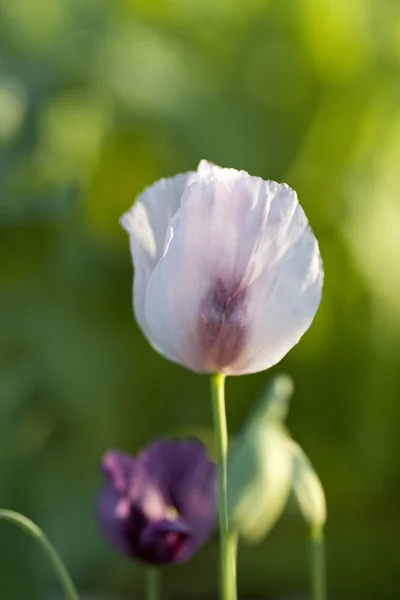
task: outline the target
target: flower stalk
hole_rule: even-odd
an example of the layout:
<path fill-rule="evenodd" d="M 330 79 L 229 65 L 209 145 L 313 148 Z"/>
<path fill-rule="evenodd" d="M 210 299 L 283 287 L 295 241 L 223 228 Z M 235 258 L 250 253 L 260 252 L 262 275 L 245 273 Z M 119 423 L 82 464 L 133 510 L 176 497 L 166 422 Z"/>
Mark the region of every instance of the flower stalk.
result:
<path fill-rule="evenodd" d="M 221 600 L 236 600 L 237 596 L 236 589 L 236 553 L 237 541 L 236 534 L 229 531 L 228 511 L 227 502 L 227 468 L 228 436 L 225 405 L 225 375 L 221 374 L 211 375 L 211 385 L 215 439 L 216 450 L 217 454 L 218 478 L 218 505 L 220 540 L 220 584 Z"/>
<path fill-rule="evenodd" d="M 314 526 L 311 530 L 311 586 L 312 594 L 311 596 L 312 600 L 327 600 L 326 591 L 326 576 L 325 553 L 324 535 L 322 526 Z"/>
<path fill-rule="evenodd" d="M 147 567 L 146 572 L 146 600 L 161 600 L 161 575 L 159 569 L 152 567 Z"/>
<path fill-rule="evenodd" d="M 54 547 L 40 528 L 28 518 L 14 511 L 4 509 L 0 509 L 0 520 L 7 521 L 13 523 L 19 527 L 34 539 L 39 545 L 51 564 L 58 578 L 67 600 L 79 600 L 78 593 L 68 572 Z"/>

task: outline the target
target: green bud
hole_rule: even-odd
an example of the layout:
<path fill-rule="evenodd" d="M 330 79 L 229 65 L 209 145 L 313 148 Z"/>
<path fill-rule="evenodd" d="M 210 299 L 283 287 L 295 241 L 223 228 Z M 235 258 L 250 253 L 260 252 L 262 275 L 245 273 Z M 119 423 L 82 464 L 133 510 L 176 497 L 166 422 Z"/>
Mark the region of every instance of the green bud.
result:
<path fill-rule="evenodd" d="M 304 452 L 298 444 L 292 440 L 288 440 L 288 444 L 291 449 L 293 460 L 293 480 L 292 487 L 294 494 L 304 518 L 312 529 L 324 527 L 327 514 L 325 494 L 322 484 L 312 464 Z"/>
<path fill-rule="evenodd" d="M 285 507 L 291 487 L 293 471 L 293 461 L 292 452 L 283 423 L 288 411 L 290 397 L 293 391 L 292 380 L 286 376 L 279 376 L 274 379 L 239 436 L 228 461 L 228 508 L 231 527 L 237 530 L 240 535 L 254 542 L 261 540 L 273 527 L 281 515 Z"/>
<path fill-rule="evenodd" d="M 284 374 L 279 374 L 273 378 L 261 396 L 252 414 L 251 414 L 245 427 L 250 427 L 260 420 L 267 424 L 273 421 L 283 423 L 287 416 L 289 408 L 290 400 L 294 391 L 294 385 L 291 377 Z"/>

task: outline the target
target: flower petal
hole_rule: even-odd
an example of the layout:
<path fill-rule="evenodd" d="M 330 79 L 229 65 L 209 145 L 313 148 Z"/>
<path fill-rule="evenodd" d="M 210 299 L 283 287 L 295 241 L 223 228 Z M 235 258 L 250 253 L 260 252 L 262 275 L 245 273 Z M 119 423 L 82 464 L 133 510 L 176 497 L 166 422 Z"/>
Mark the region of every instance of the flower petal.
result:
<path fill-rule="evenodd" d="M 152 564 L 164 565 L 174 562 L 181 562 L 187 560 L 193 552 L 193 545 L 191 537 L 191 532 L 184 520 L 178 517 L 173 520 L 169 520 L 165 519 L 157 522 L 149 522 L 147 526 L 143 529 L 137 542 L 137 552 L 138 557 Z"/>
<path fill-rule="evenodd" d="M 211 181 L 215 179 L 231 181 L 234 179 L 238 179 L 244 176 L 249 176 L 248 172 L 241 170 L 239 171 L 235 169 L 229 168 L 223 168 L 216 165 L 215 164 L 205 160 L 201 160 L 197 168 L 196 176 L 190 179 L 189 183 L 192 183 L 200 179 L 204 181 Z"/>
<path fill-rule="evenodd" d="M 171 223 L 163 256 L 149 279 L 145 302 L 145 313 L 152 335 L 164 354 L 172 360 L 199 372 L 223 372 L 227 374 L 240 374 L 263 370 L 278 362 L 299 339 L 309 326 L 320 302 L 322 282 L 322 270 L 318 246 L 294 192 L 286 185 L 260 179 L 231 169 L 220 169 L 209 166 L 205 176 L 190 185 L 183 194 L 181 206 Z"/>
<path fill-rule="evenodd" d="M 169 223 L 180 206 L 181 197 L 189 179 L 195 175 L 192 171 L 173 177 L 159 180 L 140 194 L 129 211 L 122 216 L 120 222 L 129 235 L 131 252 L 135 270 L 133 291 L 134 295 L 134 310 L 139 326 L 152 343 L 151 333 L 148 328 L 144 313 L 144 301 L 147 284 L 152 271 L 163 254 L 165 239 Z"/>
<path fill-rule="evenodd" d="M 265 234 L 266 244 L 258 261 L 262 267 L 259 275 L 250 286 L 249 291 L 248 311 L 251 316 L 247 337 L 246 357 L 241 366 L 241 373 L 251 373 L 266 369 L 279 362 L 300 339 L 312 322 L 321 300 L 323 280 L 323 269 L 317 241 L 309 225 L 304 212 L 298 202 L 296 193 L 283 183 L 278 188 L 270 206 Z"/>
<path fill-rule="evenodd" d="M 149 482 L 153 483 L 169 505 L 174 507 L 187 524 L 190 530 L 193 542 L 193 551 L 208 537 L 214 526 L 216 515 L 216 466 L 207 457 L 205 447 L 199 442 L 194 440 L 174 441 L 160 440 L 143 450 L 138 459 L 140 463 L 140 468 L 145 471 Z"/>
<path fill-rule="evenodd" d="M 96 514 L 98 525 L 107 541 L 121 552 L 128 555 L 132 554 L 131 546 L 124 532 L 124 524 L 126 515 L 119 515 L 121 505 L 127 504 L 125 513 L 129 511 L 130 506 L 126 498 L 121 498 L 115 490 L 111 482 L 106 482 L 98 494 L 96 508 Z"/>
<path fill-rule="evenodd" d="M 128 493 L 131 479 L 135 468 L 136 462 L 132 457 L 117 450 L 109 450 L 104 456 L 101 463 L 101 469 L 113 486 L 116 492 L 121 495 Z"/>

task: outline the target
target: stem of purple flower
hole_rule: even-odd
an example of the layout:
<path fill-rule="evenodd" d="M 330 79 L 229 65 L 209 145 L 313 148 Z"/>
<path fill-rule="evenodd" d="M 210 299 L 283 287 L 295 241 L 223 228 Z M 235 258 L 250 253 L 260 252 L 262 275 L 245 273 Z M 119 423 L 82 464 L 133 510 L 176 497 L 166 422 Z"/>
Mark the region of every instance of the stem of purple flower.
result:
<path fill-rule="evenodd" d="M 211 376 L 211 385 L 215 442 L 217 455 L 218 487 L 218 504 L 220 539 L 220 594 L 221 600 L 236 600 L 237 596 L 236 589 L 236 534 L 229 532 L 229 525 L 227 503 L 227 468 L 228 436 L 225 405 L 225 375 L 219 374 Z"/>
<path fill-rule="evenodd" d="M 43 532 L 38 526 L 25 516 L 10 510 L 0 509 L 0 519 L 14 523 L 37 541 L 44 553 L 48 558 L 55 572 L 64 591 L 65 595 L 68 600 L 79 600 L 77 591 L 68 572 L 55 549 Z"/>
<path fill-rule="evenodd" d="M 311 529 L 311 576 L 312 600 L 326 600 L 326 575 L 325 556 L 324 535 L 322 526 L 316 526 Z"/>
<path fill-rule="evenodd" d="M 147 577 L 146 580 L 146 600 L 161 600 L 161 591 L 160 572 L 158 568 L 152 567 L 147 567 L 146 572 Z"/>

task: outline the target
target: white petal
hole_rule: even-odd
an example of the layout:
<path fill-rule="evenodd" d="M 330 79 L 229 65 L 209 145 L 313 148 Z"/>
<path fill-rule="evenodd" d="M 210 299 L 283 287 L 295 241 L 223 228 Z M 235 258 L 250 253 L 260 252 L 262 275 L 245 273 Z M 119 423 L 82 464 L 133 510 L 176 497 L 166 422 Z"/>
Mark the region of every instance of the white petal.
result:
<path fill-rule="evenodd" d="M 294 192 L 287 186 L 249 176 L 245 173 L 211 166 L 212 177 L 202 177 L 187 188 L 182 197 L 181 207 L 171 223 L 164 255 L 154 270 L 148 284 L 145 305 L 146 319 L 156 343 L 169 358 L 199 372 L 221 371 L 231 375 L 263 370 L 279 361 L 309 327 L 320 301 L 322 282 L 322 268 L 317 244 Z"/>
<path fill-rule="evenodd" d="M 311 324 L 321 300 L 323 279 L 323 269 L 317 241 L 310 228 L 305 214 L 298 202 L 296 193 L 283 183 L 278 188 L 269 208 L 262 244 L 258 257 L 252 256 L 256 263 L 255 270 L 259 275 L 250 286 L 249 293 L 248 311 L 251 316 L 247 340 L 247 355 L 242 368 L 242 373 L 249 373 L 266 369 L 279 362 L 298 341 Z"/>
<path fill-rule="evenodd" d="M 145 317 L 144 304 L 146 289 L 150 275 L 163 253 L 167 230 L 170 222 L 180 206 L 181 197 L 189 179 L 194 175 L 193 171 L 185 174 L 180 174 L 174 177 L 160 180 L 144 190 L 137 198 L 131 209 L 121 217 L 120 223 L 129 235 L 131 252 L 135 270 L 133 291 L 135 316 L 145 335 L 153 342 Z"/>
<path fill-rule="evenodd" d="M 206 179 L 210 177 L 213 177 L 215 173 L 222 169 L 216 165 L 215 164 L 205 160 L 201 160 L 197 168 L 197 172 L 198 178 L 202 178 Z"/>
<path fill-rule="evenodd" d="M 205 181 L 210 181 L 214 179 L 218 179 L 222 181 L 231 181 L 235 179 L 238 179 L 244 176 L 250 176 L 247 172 L 243 171 L 239 171 L 234 169 L 223 168 L 205 160 L 201 160 L 198 166 L 195 180 L 201 179 Z"/>
<path fill-rule="evenodd" d="M 130 210 L 121 217 L 120 223 L 129 235 L 131 253 L 135 270 L 133 290 L 134 311 L 138 322 L 142 330 L 151 343 L 156 346 L 157 350 L 161 351 L 153 339 L 145 318 L 144 307 L 145 294 L 148 281 L 152 271 L 163 254 L 166 235 L 169 224 L 180 206 L 183 192 L 187 186 L 201 178 L 212 178 L 223 169 L 205 160 L 201 160 L 196 171 L 192 171 L 169 178 L 163 178 L 147 188 L 138 196 Z"/>

